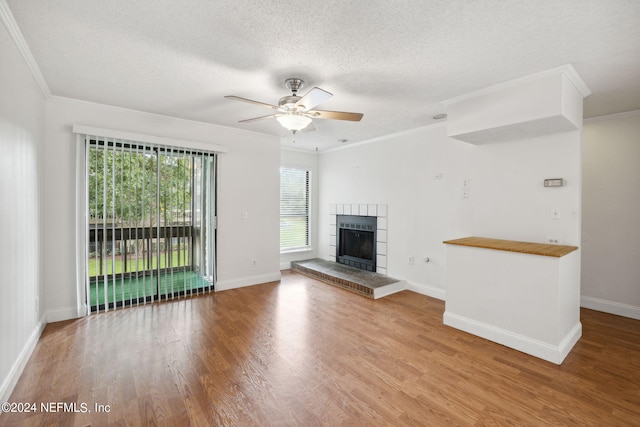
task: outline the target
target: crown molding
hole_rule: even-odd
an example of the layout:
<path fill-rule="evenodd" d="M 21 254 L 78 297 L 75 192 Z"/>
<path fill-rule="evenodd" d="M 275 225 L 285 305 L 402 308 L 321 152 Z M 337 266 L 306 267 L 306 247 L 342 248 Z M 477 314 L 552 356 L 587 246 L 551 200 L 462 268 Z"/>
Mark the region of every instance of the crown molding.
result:
<path fill-rule="evenodd" d="M 280 150 L 295 152 L 306 154 L 318 155 L 320 151 L 321 150 L 312 149 L 308 149 L 295 147 L 291 147 L 287 145 L 284 145 L 288 142 L 281 142 Z"/>
<path fill-rule="evenodd" d="M 557 67 L 532 74 L 480 89 L 457 97 L 442 101 L 442 104 L 446 106 L 466 100 L 516 86 L 545 77 L 559 74 L 563 74 L 576 88 L 584 98 L 592 93 L 570 63 L 562 66 Z"/>
<path fill-rule="evenodd" d="M 264 137 L 266 136 L 276 138 L 276 136 L 271 135 L 250 130 L 240 129 L 222 125 L 177 117 L 124 107 L 117 106 L 90 101 L 53 95 L 48 98 L 52 102 L 62 102 L 70 104 L 77 104 L 91 106 L 98 108 L 103 108 L 108 110 L 120 112 L 128 114 L 136 114 L 145 117 L 164 119 L 192 124 L 195 125 L 223 129 L 236 132 L 243 134 L 250 133 Z"/>
<path fill-rule="evenodd" d="M 8 5 L 5 0 L 0 0 L 0 18 L 17 48 L 27 65 L 46 98 L 51 97 L 51 92 L 41 71 L 28 45 L 25 40 L 19 27 Z"/>
<path fill-rule="evenodd" d="M 427 129 L 431 129 L 439 127 L 446 127 L 447 123 L 447 120 L 443 120 L 423 126 L 408 129 L 360 141 L 342 145 L 333 147 L 319 151 L 318 154 L 322 154 L 337 151 L 348 149 L 377 142 L 407 135 Z"/>
<path fill-rule="evenodd" d="M 587 123 L 608 120 L 636 116 L 640 115 L 640 109 L 638 110 L 632 110 L 623 112 L 615 113 L 604 115 L 591 117 L 584 119 L 584 123 Z"/>

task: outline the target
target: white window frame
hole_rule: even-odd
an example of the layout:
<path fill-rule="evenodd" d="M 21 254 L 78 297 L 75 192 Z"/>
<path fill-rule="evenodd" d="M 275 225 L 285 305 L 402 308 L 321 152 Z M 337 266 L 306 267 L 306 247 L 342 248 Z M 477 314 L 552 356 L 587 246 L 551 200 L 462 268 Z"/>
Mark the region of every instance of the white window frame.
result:
<path fill-rule="evenodd" d="M 298 166 L 280 165 L 280 178 L 282 175 L 282 170 L 287 169 L 300 171 L 304 171 L 307 175 L 307 215 L 306 213 L 307 221 L 307 244 L 299 246 L 289 246 L 284 248 L 280 245 L 280 253 L 285 254 L 312 250 L 312 225 L 313 217 L 312 213 L 313 209 L 312 203 L 313 197 L 312 191 L 313 185 L 313 172 L 311 168 L 303 166 Z M 280 213 L 279 217 L 281 221 L 283 216 L 282 207 L 280 203 Z M 280 181 L 280 191 L 282 191 L 282 178 Z"/>

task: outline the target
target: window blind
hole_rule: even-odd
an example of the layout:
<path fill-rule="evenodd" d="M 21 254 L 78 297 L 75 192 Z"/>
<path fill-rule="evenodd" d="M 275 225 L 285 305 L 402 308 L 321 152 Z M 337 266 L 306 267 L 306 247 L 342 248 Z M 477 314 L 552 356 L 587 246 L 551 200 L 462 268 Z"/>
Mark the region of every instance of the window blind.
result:
<path fill-rule="evenodd" d="M 310 171 L 304 169 L 281 167 L 280 170 L 280 248 L 281 252 L 289 251 L 308 248 L 310 245 Z"/>

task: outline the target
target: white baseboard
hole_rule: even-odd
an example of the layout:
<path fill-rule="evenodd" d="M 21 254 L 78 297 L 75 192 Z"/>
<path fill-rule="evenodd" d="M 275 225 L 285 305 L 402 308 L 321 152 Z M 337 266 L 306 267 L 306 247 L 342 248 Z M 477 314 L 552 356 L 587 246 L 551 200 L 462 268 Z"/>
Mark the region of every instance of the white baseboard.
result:
<path fill-rule="evenodd" d="M 580 303 L 581 307 L 607 313 L 640 320 L 640 307 L 611 301 L 592 297 L 581 296 Z"/>
<path fill-rule="evenodd" d="M 46 312 L 46 319 L 47 323 L 50 323 L 78 318 L 77 307 L 61 309 Z"/>
<path fill-rule="evenodd" d="M 280 270 L 287 270 L 291 268 L 291 262 L 281 262 L 280 265 Z"/>
<path fill-rule="evenodd" d="M 221 291 L 260 284 L 277 281 L 281 280 L 281 275 L 280 271 L 277 272 L 260 275 L 245 277 L 237 279 L 220 281 L 216 282 L 215 287 L 215 292 Z"/>
<path fill-rule="evenodd" d="M 215 291 L 220 291 L 243 287 L 281 280 L 281 273 L 279 271 L 272 273 L 246 277 L 238 279 L 221 281 L 217 281 L 215 285 Z M 76 307 L 49 311 L 46 314 L 46 322 L 49 323 L 73 319 L 78 318 L 78 310 Z"/>
<path fill-rule="evenodd" d="M 28 339 L 18 357 L 12 366 L 6 378 L 2 382 L 0 389 L 0 403 L 9 401 L 10 396 L 30 357 L 38 341 L 45 326 L 46 323 L 38 322 Z"/>
<path fill-rule="evenodd" d="M 410 282 L 407 282 L 407 288 L 405 289 L 424 295 L 444 301 L 446 294 L 445 290 L 440 288 L 423 284 L 418 284 Z"/>
<path fill-rule="evenodd" d="M 373 288 L 373 298 L 378 299 L 407 289 L 407 283 L 404 281 L 400 281 L 387 285 L 383 286 L 379 288 Z"/>
<path fill-rule="evenodd" d="M 445 311 L 443 318 L 444 324 L 517 350 L 553 363 L 560 365 L 578 340 L 582 334 L 582 326 L 579 321 L 557 346 L 521 335 L 458 315 Z"/>

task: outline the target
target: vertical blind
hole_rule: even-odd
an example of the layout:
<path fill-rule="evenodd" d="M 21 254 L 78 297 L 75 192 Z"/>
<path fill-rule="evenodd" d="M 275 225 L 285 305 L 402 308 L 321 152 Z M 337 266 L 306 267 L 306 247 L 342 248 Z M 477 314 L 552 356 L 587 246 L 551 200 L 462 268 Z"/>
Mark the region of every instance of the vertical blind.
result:
<path fill-rule="evenodd" d="M 183 148 L 85 136 L 85 146 L 87 222 L 86 237 L 86 298 L 92 312 L 129 305 L 179 297 L 212 290 L 215 279 L 215 153 L 191 150 Z"/>
<path fill-rule="evenodd" d="M 308 248 L 310 245 L 310 171 L 302 169 L 280 167 L 280 251 L 287 251 Z"/>

